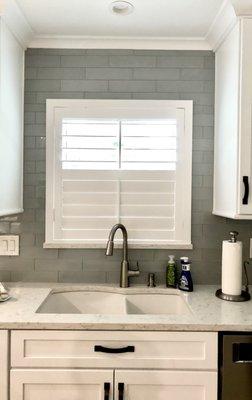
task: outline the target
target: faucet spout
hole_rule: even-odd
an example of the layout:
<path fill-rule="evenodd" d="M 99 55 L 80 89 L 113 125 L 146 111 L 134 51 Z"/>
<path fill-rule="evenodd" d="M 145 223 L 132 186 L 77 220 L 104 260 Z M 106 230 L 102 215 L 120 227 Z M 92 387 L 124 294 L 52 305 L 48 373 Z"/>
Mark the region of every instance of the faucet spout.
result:
<path fill-rule="evenodd" d="M 140 272 L 138 271 L 140 270 L 133 271 L 135 270 L 130 270 L 129 266 L 128 255 L 128 236 L 126 228 L 123 224 L 117 223 L 119 224 L 114 225 L 111 230 L 109 236 L 106 248 L 105 256 L 111 256 L 113 255 L 114 245 L 114 238 L 117 231 L 119 228 L 122 232 L 123 236 L 123 257 L 121 265 L 121 269 L 120 286 L 121 287 L 125 288 L 129 286 L 129 277 L 132 276 L 138 276 Z"/>
<path fill-rule="evenodd" d="M 113 254 L 114 246 L 114 242 L 112 240 L 108 240 L 106 250 L 106 256 L 112 256 Z"/>
<path fill-rule="evenodd" d="M 107 256 L 111 256 L 113 255 L 114 243 L 114 238 L 117 231 L 119 228 L 122 232 L 123 236 L 123 259 L 124 261 L 128 261 L 128 236 L 126 228 L 123 224 L 117 223 L 119 224 L 114 225 L 111 230 L 109 236 L 108 243 L 107 241 L 106 254 Z"/>

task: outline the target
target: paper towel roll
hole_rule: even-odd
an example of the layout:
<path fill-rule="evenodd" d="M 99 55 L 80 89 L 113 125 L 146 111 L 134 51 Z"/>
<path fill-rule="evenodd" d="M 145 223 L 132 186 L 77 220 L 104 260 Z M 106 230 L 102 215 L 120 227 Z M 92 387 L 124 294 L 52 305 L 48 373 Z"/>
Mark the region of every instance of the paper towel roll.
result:
<path fill-rule="evenodd" d="M 233 295 L 240 295 L 242 290 L 242 242 L 238 241 L 234 243 L 227 241 L 223 241 L 222 248 L 222 292 L 226 294 Z"/>

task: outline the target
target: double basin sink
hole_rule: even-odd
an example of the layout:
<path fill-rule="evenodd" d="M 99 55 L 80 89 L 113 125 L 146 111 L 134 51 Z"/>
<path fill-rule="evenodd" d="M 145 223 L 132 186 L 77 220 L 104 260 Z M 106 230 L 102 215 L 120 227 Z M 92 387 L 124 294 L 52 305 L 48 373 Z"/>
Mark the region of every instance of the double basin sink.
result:
<path fill-rule="evenodd" d="M 184 296 L 177 290 L 167 293 L 130 293 L 130 290 L 118 294 L 108 290 L 97 291 L 93 290 L 51 292 L 36 312 L 39 313 L 68 314 L 115 315 L 135 315 L 139 314 L 158 315 L 182 315 L 191 313 Z"/>

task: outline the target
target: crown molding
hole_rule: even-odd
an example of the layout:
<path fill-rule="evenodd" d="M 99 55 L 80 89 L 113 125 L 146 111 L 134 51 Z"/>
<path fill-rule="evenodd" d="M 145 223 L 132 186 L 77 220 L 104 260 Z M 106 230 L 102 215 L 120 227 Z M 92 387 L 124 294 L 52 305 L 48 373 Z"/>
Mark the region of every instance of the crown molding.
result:
<path fill-rule="evenodd" d="M 252 16 L 252 1 L 250 0 L 231 0 L 231 2 L 234 8 L 235 12 L 237 16 Z"/>
<path fill-rule="evenodd" d="M 5 22 L 24 48 L 28 47 L 33 48 L 55 48 L 78 49 L 124 49 L 147 50 L 212 50 L 216 51 L 219 46 L 235 24 L 239 17 L 243 17 L 252 16 L 252 4 L 251 0 L 224 0 L 218 12 L 205 37 L 120 37 L 72 36 L 50 35 L 35 35 L 34 31 L 15 0 L 0 0 L 0 16 Z"/>
<path fill-rule="evenodd" d="M 34 33 L 31 27 L 15 0 L 0 0 L 0 15 L 1 19 L 5 22 L 8 27 L 15 36 L 22 46 L 22 47 L 26 48 L 28 46 L 34 35 Z"/>
<path fill-rule="evenodd" d="M 29 44 L 29 48 L 54 48 L 77 49 L 124 49 L 147 50 L 211 50 L 210 45 L 206 42 L 204 38 L 200 38 L 156 37 L 101 37 L 75 36 L 68 36 L 46 35 L 36 35 Z"/>
<path fill-rule="evenodd" d="M 237 16 L 235 12 L 234 8 L 230 1 L 231 0 L 224 0 L 220 8 L 220 9 L 211 25 L 205 38 L 212 50 L 216 51 L 219 46 L 235 24 L 237 20 Z"/>

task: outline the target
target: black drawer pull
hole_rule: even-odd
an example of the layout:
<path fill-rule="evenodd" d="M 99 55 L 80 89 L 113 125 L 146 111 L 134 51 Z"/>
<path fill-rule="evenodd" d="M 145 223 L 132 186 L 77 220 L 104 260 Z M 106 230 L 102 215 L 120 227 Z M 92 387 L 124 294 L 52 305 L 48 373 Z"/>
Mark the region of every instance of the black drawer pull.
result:
<path fill-rule="evenodd" d="M 106 382 L 104 384 L 104 400 L 109 400 L 110 388 L 110 383 Z"/>
<path fill-rule="evenodd" d="M 97 352 L 108 353 L 112 353 L 116 354 L 121 353 L 133 352 L 135 351 L 135 347 L 133 346 L 128 346 L 120 348 L 110 348 L 99 345 L 95 345 L 94 347 L 94 351 Z"/>
<path fill-rule="evenodd" d="M 123 400 L 124 398 L 124 383 L 118 383 L 118 391 L 119 397 L 118 395 L 118 400 Z"/>
<path fill-rule="evenodd" d="M 249 192 L 249 177 L 247 176 L 243 176 L 244 191 L 244 195 L 242 201 L 243 206 L 248 204 Z"/>

